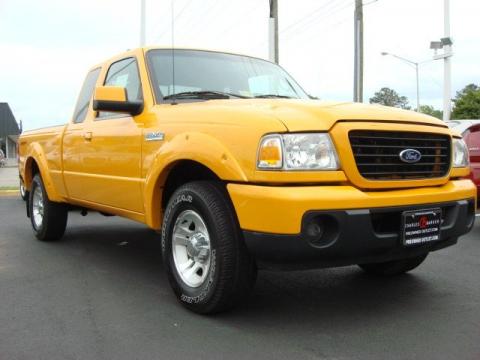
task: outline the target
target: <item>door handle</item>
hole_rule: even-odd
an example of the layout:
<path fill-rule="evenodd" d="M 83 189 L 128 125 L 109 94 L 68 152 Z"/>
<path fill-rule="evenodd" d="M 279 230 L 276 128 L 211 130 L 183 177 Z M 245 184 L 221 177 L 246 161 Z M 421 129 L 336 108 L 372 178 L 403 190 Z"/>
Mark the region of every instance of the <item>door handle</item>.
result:
<path fill-rule="evenodd" d="M 92 139 L 92 132 L 85 132 L 83 135 L 84 139 L 87 141 L 91 141 Z"/>

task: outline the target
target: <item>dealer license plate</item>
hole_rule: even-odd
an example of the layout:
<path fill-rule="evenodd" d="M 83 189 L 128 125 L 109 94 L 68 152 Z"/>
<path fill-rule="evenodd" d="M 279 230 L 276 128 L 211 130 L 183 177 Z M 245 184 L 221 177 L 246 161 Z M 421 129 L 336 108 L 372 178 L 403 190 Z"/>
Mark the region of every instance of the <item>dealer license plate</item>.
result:
<path fill-rule="evenodd" d="M 418 245 L 440 240 L 441 214 L 442 214 L 441 209 L 437 208 L 435 209 L 413 211 L 407 211 L 403 213 L 403 243 L 407 246 Z"/>

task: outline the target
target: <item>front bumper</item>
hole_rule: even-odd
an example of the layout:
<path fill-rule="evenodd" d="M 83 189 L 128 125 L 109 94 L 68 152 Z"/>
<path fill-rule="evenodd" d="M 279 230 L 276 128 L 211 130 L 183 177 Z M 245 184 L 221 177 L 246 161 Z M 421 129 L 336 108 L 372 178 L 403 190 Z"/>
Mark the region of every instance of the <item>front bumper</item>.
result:
<path fill-rule="evenodd" d="M 311 267 L 329 267 L 363 263 L 381 262 L 410 257 L 455 244 L 458 237 L 470 231 L 474 224 L 476 188 L 470 180 L 453 180 L 442 186 L 408 189 L 365 192 L 350 186 L 324 186 L 276 187 L 233 184 L 228 184 L 227 188 L 235 208 L 244 236 L 246 245 L 262 267 L 306 268 Z M 401 220 L 403 211 L 437 208 L 442 208 L 441 240 L 418 246 L 404 247 L 401 237 Z M 320 240 L 311 238 L 307 225 L 315 218 L 321 219 L 326 230 Z"/>
<path fill-rule="evenodd" d="M 267 268 L 311 268 L 332 267 L 366 263 L 383 262 L 411 257 L 447 247 L 456 243 L 458 237 L 470 231 L 473 226 L 475 218 L 475 204 L 474 199 L 445 203 L 417 206 L 369 209 L 362 209 L 335 211 L 310 211 L 303 217 L 301 233 L 296 235 L 283 235 L 244 231 L 244 238 L 248 249 L 255 257 L 259 266 Z M 404 246 L 401 237 L 401 221 L 403 211 L 430 209 L 434 207 L 442 209 L 442 222 L 440 240 L 433 242 L 415 246 Z M 308 225 L 316 219 L 322 219 L 322 225 L 325 229 L 324 235 L 319 238 L 314 236 L 308 231 Z"/>

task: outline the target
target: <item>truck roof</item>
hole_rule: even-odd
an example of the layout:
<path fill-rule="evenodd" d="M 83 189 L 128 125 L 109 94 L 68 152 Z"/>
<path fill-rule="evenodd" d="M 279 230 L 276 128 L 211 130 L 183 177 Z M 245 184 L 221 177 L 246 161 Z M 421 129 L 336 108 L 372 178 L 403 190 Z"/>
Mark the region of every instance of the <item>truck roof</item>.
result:
<path fill-rule="evenodd" d="M 169 46 L 145 46 L 126 50 L 125 52 L 119 53 L 112 57 L 108 58 L 92 67 L 91 70 L 102 66 L 106 63 L 110 63 L 116 60 L 128 56 L 133 54 L 131 53 L 143 52 L 145 53 L 150 50 L 183 50 L 200 51 L 220 53 L 240 56 L 244 56 L 270 62 L 269 60 L 254 56 L 246 54 L 229 51 L 218 49 L 196 48 L 185 46 L 177 46 L 173 47 Z"/>

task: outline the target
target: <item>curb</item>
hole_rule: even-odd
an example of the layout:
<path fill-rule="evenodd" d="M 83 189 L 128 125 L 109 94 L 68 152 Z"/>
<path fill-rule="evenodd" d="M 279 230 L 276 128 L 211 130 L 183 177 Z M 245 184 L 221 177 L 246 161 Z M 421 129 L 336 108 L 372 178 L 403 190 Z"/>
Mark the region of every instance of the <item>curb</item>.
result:
<path fill-rule="evenodd" d="M 7 196 L 20 196 L 20 194 L 18 190 L 0 190 L 0 197 Z"/>

